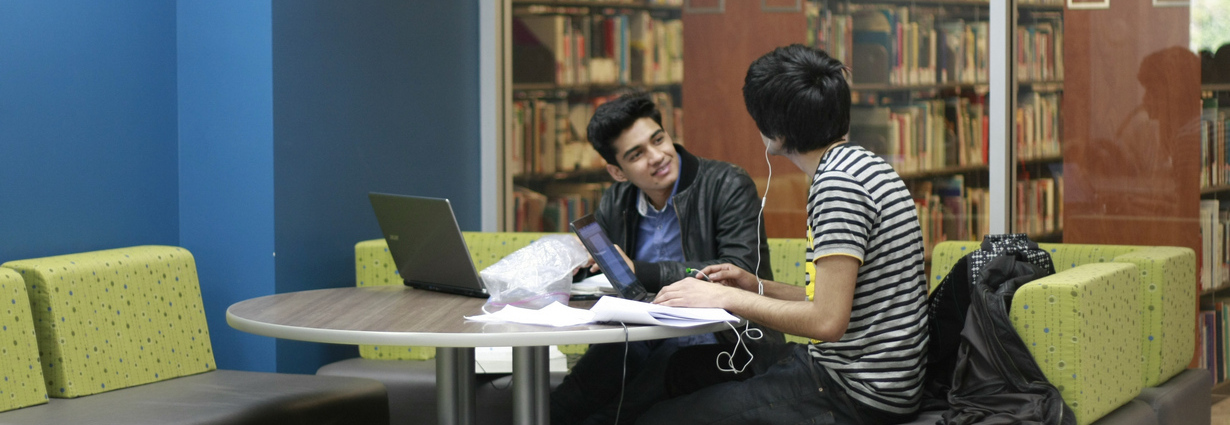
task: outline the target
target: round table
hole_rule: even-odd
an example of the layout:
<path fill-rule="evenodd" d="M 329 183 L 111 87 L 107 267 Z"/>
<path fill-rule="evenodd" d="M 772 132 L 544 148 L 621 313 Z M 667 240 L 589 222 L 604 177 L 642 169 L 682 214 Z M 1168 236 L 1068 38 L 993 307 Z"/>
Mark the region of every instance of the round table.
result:
<path fill-rule="evenodd" d="M 684 328 L 659 326 L 594 324 L 566 327 L 551 327 L 503 323 L 470 322 L 463 317 L 482 314 L 484 299 L 413 289 L 402 286 L 377 286 L 323 289 L 270 295 L 239 302 L 229 307 L 226 315 L 228 324 L 238 330 L 264 336 L 322 343 L 437 347 L 437 392 L 439 424 L 472 424 L 474 419 L 474 347 L 513 347 L 514 422 L 520 424 L 546 424 L 549 420 L 549 375 L 547 347 L 551 345 L 607 343 L 668 338 L 721 331 L 729 326 L 725 322 Z M 570 302 L 573 307 L 588 308 L 594 301 Z"/>

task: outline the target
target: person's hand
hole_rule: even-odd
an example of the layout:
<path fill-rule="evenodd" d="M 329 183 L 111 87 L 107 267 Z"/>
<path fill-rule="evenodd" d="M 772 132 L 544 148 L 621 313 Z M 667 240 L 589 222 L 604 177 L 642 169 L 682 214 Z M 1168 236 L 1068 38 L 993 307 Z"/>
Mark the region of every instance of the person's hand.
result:
<path fill-rule="evenodd" d="M 738 289 L 703 281 L 693 278 L 687 278 L 661 288 L 652 303 L 675 307 L 707 307 L 726 308 L 726 302 L 730 296 L 737 296 Z"/>
<path fill-rule="evenodd" d="M 719 264 L 707 266 L 700 271 L 712 282 L 727 286 L 754 292 L 758 292 L 759 285 L 759 281 L 756 276 L 738 267 L 731 264 Z"/>
<path fill-rule="evenodd" d="M 618 253 L 622 259 L 628 266 L 631 271 L 635 274 L 635 267 L 632 261 L 626 254 L 619 245 L 613 245 Z M 600 267 L 593 258 L 592 256 L 589 256 L 587 265 L 589 268 L 591 274 L 599 271 Z"/>
<path fill-rule="evenodd" d="M 573 270 L 573 275 L 577 274 L 582 268 L 589 269 L 590 275 L 596 272 L 598 268 L 595 261 L 592 256 L 588 255 L 587 256 L 586 262 Z"/>

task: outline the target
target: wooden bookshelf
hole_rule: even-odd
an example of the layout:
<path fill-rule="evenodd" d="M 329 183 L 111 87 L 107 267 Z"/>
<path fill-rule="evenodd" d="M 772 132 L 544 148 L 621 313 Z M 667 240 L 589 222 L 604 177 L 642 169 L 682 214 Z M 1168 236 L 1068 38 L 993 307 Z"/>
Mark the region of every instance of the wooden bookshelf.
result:
<path fill-rule="evenodd" d="M 596 92 L 607 93 L 629 89 L 638 89 L 648 91 L 660 91 L 679 90 L 683 87 L 681 83 L 647 84 L 628 83 L 630 84 L 605 83 L 585 84 L 572 84 L 564 85 L 552 83 L 514 83 L 512 88 L 514 92 L 538 92 L 548 95 L 565 96 L 571 93 L 582 92 Z M 530 97 L 545 97 L 543 96 L 534 96 L 531 93 Z"/>
<path fill-rule="evenodd" d="M 551 182 L 574 183 L 605 183 L 613 181 L 605 168 L 595 168 L 593 169 L 587 169 L 541 174 L 530 174 L 524 173 L 513 177 L 514 184 L 527 187 L 540 187 Z"/>
<path fill-rule="evenodd" d="M 1211 195 L 1220 194 L 1226 192 L 1230 192 L 1230 184 L 1225 185 L 1221 185 L 1202 187 L 1201 190 L 1201 195 Z"/>
<path fill-rule="evenodd" d="M 662 126 L 680 142 L 683 137 L 676 124 L 682 120 L 680 97 L 682 75 L 680 2 L 636 1 L 592 1 L 512 0 L 512 21 L 507 33 L 511 68 L 511 95 L 506 106 L 504 153 L 504 231 L 566 231 L 566 219 L 592 212 L 611 180 L 604 168 L 605 162 L 587 142 L 584 132 L 595 107 L 624 91 L 638 89 L 650 92 L 662 113 Z"/>
<path fill-rule="evenodd" d="M 614 1 L 579 1 L 575 0 L 569 1 L 535 0 L 512 0 L 513 7 L 528 6 L 543 6 L 548 7 L 571 8 L 619 9 L 679 11 L 682 4 L 665 4 L 644 0 Z M 584 13 L 590 13 L 590 11 L 585 11 Z"/>
<path fill-rule="evenodd" d="M 1230 82 L 1216 82 L 1216 84 L 1204 84 L 1200 85 L 1200 90 L 1207 92 L 1230 91 Z"/>
<path fill-rule="evenodd" d="M 946 167 L 937 169 L 908 172 L 898 172 L 903 180 L 909 180 L 928 179 L 937 177 L 948 176 L 959 174 L 982 173 L 988 172 L 988 167 L 984 164 L 962 166 Z"/>

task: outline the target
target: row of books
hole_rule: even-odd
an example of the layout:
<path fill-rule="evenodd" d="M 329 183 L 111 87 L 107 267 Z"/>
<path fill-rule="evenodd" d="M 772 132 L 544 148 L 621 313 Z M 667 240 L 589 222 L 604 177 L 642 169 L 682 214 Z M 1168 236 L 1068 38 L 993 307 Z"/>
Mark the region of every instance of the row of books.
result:
<path fill-rule="evenodd" d="M 904 174 L 955 167 L 987 164 L 989 119 L 986 113 L 985 97 L 975 95 L 950 97 L 944 99 L 922 100 L 899 106 L 854 106 L 851 111 L 850 140 L 888 159 L 897 171 Z"/>
<path fill-rule="evenodd" d="M 1216 290 L 1226 286 L 1230 277 L 1230 253 L 1226 246 L 1226 242 L 1230 237 L 1230 226 L 1225 225 L 1230 219 L 1230 205 L 1223 206 L 1217 199 L 1205 199 L 1200 201 L 1199 217 L 1201 236 L 1200 281 L 1200 287 L 1202 291 Z"/>
<path fill-rule="evenodd" d="M 549 195 L 519 186 L 514 186 L 514 231 L 539 232 L 570 232 L 569 223 L 595 211 L 601 198 L 601 194 L 609 184 L 605 183 L 595 183 L 593 184 L 577 184 L 567 188 L 553 188 L 549 190 Z"/>
<path fill-rule="evenodd" d="M 1033 235 L 1043 235 L 1058 232 L 1063 228 L 1063 179 L 1061 173 L 1052 177 L 1020 180 L 1016 182 L 1014 206 L 1015 210 L 1013 231 Z"/>
<path fill-rule="evenodd" d="M 1230 137 L 1230 111 L 1220 108 L 1217 98 L 1204 99 L 1201 120 L 1201 186 L 1206 187 L 1226 185 L 1230 184 L 1230 146 L 1227 142 Z"/>
<path fill-rule="evenodd" d="M 606 163 L 587 141 L 586 129 L 596 107 L 616 96 L 606 95 L 565 99 L 531 98 L 513 102 L 512 140 L 506 151 L 507 158 L 506 165 L 513 175 L 532 174 L 544 174 L 601 168 Z M 663 129 L 678 143 L 682 143 L 682 108 L 675 107 L 672 96 L 665 92 L 652 92 L 651 95 L 661 112 Z"/>
<path fill-rule="evenodd" d="M 683 77 L 683 60 L 682 21 L 678 19 L 663 19 L 655 17 L 648 11 L 643 10 L 617 15 L 596 15 L 524 14 L 514 17 L 512 33 L 513 53 L 513 83 L 551 83 L 561 85 L 607 84 L 669 84 L 681 82 Z"/>
<path fill-rule="evenodd" d="M 853 83 L 903 86 L 953 83 L 972 84 L 989 82 L 989 21 L 957 18 L 944 8 L 879 5 L 864 5 L 840 3 L 833 7 L 808 2 L 805 6 L 805 15 L 808 23 L 807 40 L 810 45 L 823 49 L 843 63 L 852 66 Z M 1062 80 L 1062 19 L 1057 12 L 1053 17 L 1035 17 L 1035 22 L 1017 26 L 1017 55 L 1019 80 L 1027 81 Z"/>
<path fill-rule="evenodd" d="M 989 213 L 990 204 L 989 193 L 986 188 L 968 187 L 962 174 L 941 178 L 912 181 L 907 184 L 914 201 L 922 229 L 925 249 L 928 255 L 937 243 L 952 240 L 980 240 L 990 232 Z M 1015 220 L 1012 231 L 1034 235 L 1046 235 L 1062 230 L 1062 175 L 1051 178 L 1042 178 L 1017 181 L 1015 205 Z"/>
<path fill-rule="evenodd" d="M 1017 46 L 1018 79 L 1028 81 L 1063 81 L 1063 21 L 1057 17 L 1052 20 L 1046 20 L 1026 25 L 1018 25 L 1016 30 Z"/>
<path fill-rule="evenodd" d="M 935 245 L 941 242 L 952 240 L 980 240 L 989 232 L 989 192 L 984 188 L 967 187 L 963 175 L 957 175 L 945 178 L 910 182 L 908 187 L 914 200 L 922 231 L 925 252 L 928 259 Z"/>
<path fill-rule="evenodd" d="M 1196 362 L 1197 366 L 1209 371 L 1214 384 L 1224 382 L 1230 373 L 1230 359 L 1226 358 L 1230 350 L 1230 320 L 1230 298 L 1215 297 L 1201 300 L 1201 309 L 1197 317 L 1199 347 L 1196 354 Z"/>
<path fill-rule="evenodd" d="M 877 106 L 855 105 L 851 112 L 851 140 L 888 159 L 897 171 L 905 174 L 948 168 L 987 164 L 989 137 L 989 118 L 986 112 L 985 96 L 974 95 L 928 100 L 919 100 L 900 106 Z M 1061 137 L 1060 94 L 1031 92 L 1022 96 L 1017 109 L 1015 129 L 1019 158 L 1024 160 L 1062 155 Z"/>
<path fill-rule="evenodd" d="M 1062 136 L 1060 111 L 1061 99 L 1061 93 L 1047 93 L 1031 92 L 1026 94 L 1022 94 L 1018 100 L 1015 131 L 1018 148 L 1017 157 L 1021 159 L 1029 159 L 1058 156 L 1062 154 L 1061 140 Z"/>

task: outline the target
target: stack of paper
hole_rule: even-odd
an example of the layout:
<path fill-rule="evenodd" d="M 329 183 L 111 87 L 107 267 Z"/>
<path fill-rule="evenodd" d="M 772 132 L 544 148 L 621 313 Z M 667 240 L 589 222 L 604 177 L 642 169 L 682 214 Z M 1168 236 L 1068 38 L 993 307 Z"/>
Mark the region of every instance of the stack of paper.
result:
<path fill-rule="evenodd" d="M 551 326 L 573 326 L 587 323 L 602 322 L 616 322 L 677 327 L 689 327 L 722 322 L 738 322 L 738 318 L 720 308 L 685 308 L 671 307 L 607 296 L 603 297 L 588 310 L 569 307 L 556 302 L 537 310 L 532 310 L 509 306 L 497 312 L 475 316 L 467 316 L 466 319 L 484 322 L 507 322 Z"/>
<path fill-rule="evenodd" d="M 571 291 L 572 295 L 612 295 L 616 293 L 606 274 L 598 274 L 589 277 L 581 281 L 572 284 Z"/>

